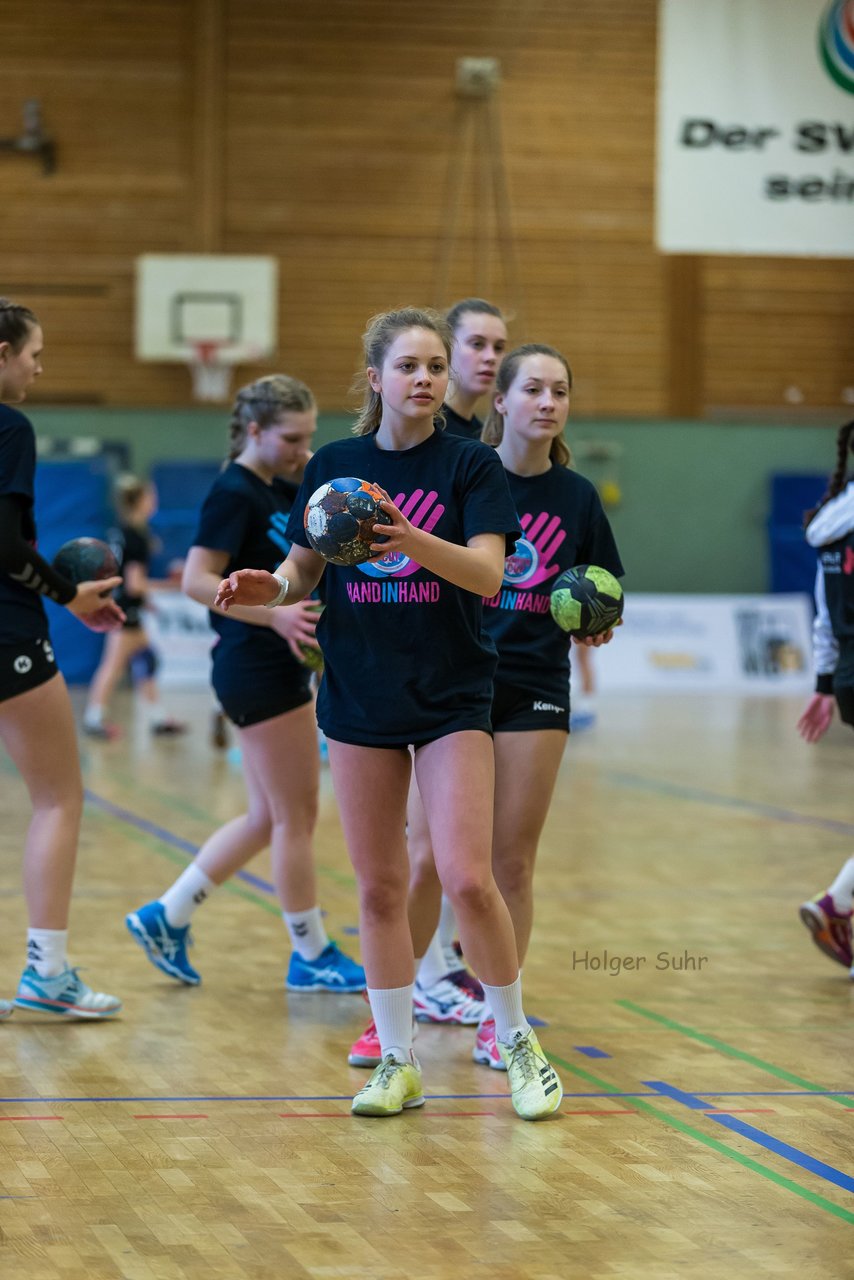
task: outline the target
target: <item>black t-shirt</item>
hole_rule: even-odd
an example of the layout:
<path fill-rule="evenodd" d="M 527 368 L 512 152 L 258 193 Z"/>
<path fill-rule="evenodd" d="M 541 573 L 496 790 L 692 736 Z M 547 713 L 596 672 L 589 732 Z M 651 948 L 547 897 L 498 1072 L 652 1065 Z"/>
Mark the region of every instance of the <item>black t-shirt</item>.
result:
<path fill-rule="evenodd" d="M 36 455 L 34 431 L 30 422 L 22 413 L 6 405 L 0 405 L 0 495 L 14 497 L 21 505 L 23 537 L 32 545 L 36 545 L 36 528 L 33 508 Z M 16 644 L 19 640 L 44 639 L 48 634 L 48 625 L 42 598 L 39 594 L 16 582 L 6 573 L 0 571 L 0 644 Z"/>
<path fill-rule="evenodd" d="M 316 631 L 327 664 L 318 697 L 318 722 L 329 737 L 347 742 L 381 745 L 421 742 L 461 729 L 488 724 L 496 656 L 494 645 L 482 630 L 482 598 L 451 584 L 401 554 L 353 567 L 326 566 L 326 607 Z M 297 546 L 309 547 L 303 524 L 304 507 L 313 492 L 328 480 L 351 475 L 381 485 L 413 524 L 459 546 L 480 533 L 504 534 L 510 552 L 519 530 L 504 471 L 492 448 L 438 430 L 412 449 L 393 451 L 379 449 L 373 435 L 327 443 L 310 461 L 288 525 L 288 535 Z"/>
<path fill-rule="evenodd" d="M 840 539 L 819 549 L 818 556 L 823 572 L 826 603 L 833 635 L 840 647 L 834 673 L 834 685 L 847 686 L 854 685 L 854 528 Z"/>
<path fill-rule="evenodd" d="M 451 434 L 479 442 L 483 425 L 482 421 L 474 414 L 471 419 L 467 419 L 458 414 L 449 404 L 444 404 L 442 411 L 445 422 L 445 431 Z"/>
<path fill-rule="evenodd" d="M 556 625 L 549 612 L 550 592 L 559 573 L 581 564 L 595 564 L 620 577 L 624 572 L 611 529 L 595 487 L 589 480 L 564 466 L 553 464 L 548 472 L 526 478 L 507 471 L 509 485 L 523 531 L 514 553 L 506 559 L 503 585 L 497 595 L 484 601 L 484 626 L 496 644 L 500 656 L 496 679 L 535 692 L 565 694 L 569 668 L 569 636 Z"/>
<path fill-rule="evenodd" d="M 119 571 L 124 573 L 128 565 L 132 563 L 139 564 L 147 574 L 151 558 L 151 536 L 147 530 L 128 524 L 122 524 L 110 532 L 109 543 L 119 563 Z M 136 614 L 145 603 L 145 596 L 131 594 L 124 583 L 115 592 L 116 601 L 126 613 L 130 610 Z"/>
<path fill-rule="evenodd" d="M 286 535 L 287 520 L 298 488 L 294 483 L 277 478 L 269 485 L 249 469 L 236 462 L 231 462 L 215 481 L 203 504 L 193 544 L 206 548 L 227 552 L 230 557 L 223 576 L 242 568 L 264 569 L 272 572 L 281 564 L 291 547 Z M 254 652 L 269 651 L 281 656 L 283 662 L 292 662 L 295 669 L 302 669 L 283 638 L 270 628 L 259 627 L 210 611 L 211 624 L 219 637 L 217 644 L 217 662 L 234 655 L 238 660 L 248 647 Z"/>

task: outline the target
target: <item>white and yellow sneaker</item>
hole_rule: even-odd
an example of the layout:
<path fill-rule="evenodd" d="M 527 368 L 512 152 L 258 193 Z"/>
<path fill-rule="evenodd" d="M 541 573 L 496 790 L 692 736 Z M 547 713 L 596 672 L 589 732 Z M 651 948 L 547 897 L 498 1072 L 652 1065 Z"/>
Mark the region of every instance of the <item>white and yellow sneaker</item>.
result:
<path fill-rule="evenodd" d="M 544 1118 L 554 1113 L 559 1107 L 563 1097 L 562 1085 L 539 1043 L 534 1030 L 530 1029 L 527 1033 L 517 1032 L 511 1044 L 498 1040 L 499 1051 L 507 1069 L 512 1101 L 517 1114 L 523 1119 L 534 1120 Z"/>
<path fill-rule="evenodd" d="M 351 1110 L 353 1114 L 379 1117 L 399 1114 L 403 1109 L 418 1107 L 424 1104 L 420 1066 L 413 1054 L 411 1062 L 401 1063 L 389 1053 L 375 1069 L 366 1084 L 354 1097 Z"/>

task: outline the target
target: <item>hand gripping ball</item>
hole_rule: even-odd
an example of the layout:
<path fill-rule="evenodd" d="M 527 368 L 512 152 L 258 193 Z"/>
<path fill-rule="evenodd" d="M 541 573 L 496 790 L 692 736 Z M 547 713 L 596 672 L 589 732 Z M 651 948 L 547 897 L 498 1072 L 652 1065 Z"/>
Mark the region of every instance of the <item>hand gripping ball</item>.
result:
<path fill-rule="evenodd" d="M 623 614 L 624 596 L 620 583 L 610 572 L 597 566 L 581 565 L 565 571 L 556 579 L 551 593 L 550 610 L 555 622 L 572 636 L 580 639 L 599 634 L 615 626 Z"/>
<path fill-rule="evenodd" d="M 375 484 L 352 477 L 345 477 L 333 480 L 320 486 L 311 496 L 305 509 L 304 524 L 310 545 L 319 554 L 331 563 L 342 566 L 353 566 L 382 554 L 371 550 L 371 543 L 384 541 L 372 531 L 375 524 L 390 524 L 391 520 L 379 505 L 384 497 Z"/>
<path fill-rule="evenodd" d="M 60 573 L 75 584 L 87 581 L 100 580 L 116 576 L 120 571 L 115 555 L 106 542 L 92 537 L 79 537 L 70 540 L 62 545 L 53 560 L 53 567 Z"/>

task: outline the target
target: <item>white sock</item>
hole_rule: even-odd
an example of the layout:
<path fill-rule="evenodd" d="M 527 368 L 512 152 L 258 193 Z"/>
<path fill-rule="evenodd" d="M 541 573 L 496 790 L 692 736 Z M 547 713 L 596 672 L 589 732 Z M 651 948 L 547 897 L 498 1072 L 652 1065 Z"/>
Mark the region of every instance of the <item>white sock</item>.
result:
<path fill-rule="evenodd" d="M 837 911 L 847 913 L 851 912 L 854 905 L 852 898 L 854 894 L 854 857 L 848 859 L 839 872 L 827 891 L 832 898 Z"/>
<path fill-rule="evenodd" d="M 329 938 L 323 923 L 321 909 L 317 906 L 306 911 L 298 912 L 282 912 L 283 919 L 288 930 L 293 947 L 306 962 L 314 962 L 329 944 Z"/>
<path fill-rule="evenodd" d="M 103 706 L 93 704 L 86 707 L 84 714 L 84 723 L 91 727 L 102 727 L 104 715 L 104 710 Z"/>
<path fill-rule="evenodd" d="M 27 933 L 27 956 L 28 964 L 33 967 L 42 978 L 54 977 L 63 972 L 67 964 L 67 947 L 68 931 L 47 930 L 28 928 Z"/>
<path fill-rule="evenodd" d="M 485 995 L 495 1020 L 497 1038 L 506 1043 L 510 1043 L 518 1031 L 526 1035 L 531 1029 L 523 1013 L 520 975 L 515 982 L 507 986 L 494 987 L 482 982 Z"/>
<path fill-rule="evenodd" d="M 445 955 L 437 932 L 433 936 L 423 957 L 418 965 L 417 972 L 417 979 L 419 986 L 423 989 L 429 988 L 446 977 L 448 971 Z"/>
<path fill-rule="evenodd" d="M 456 919 L 453 907 L 448 899 L 443 895 L 442 900 L 438 933 L 441 946 L 445 949 L 453 946 L 456 930 Z"/>
<path fill-rule="evenodd" d="M 195 910 L 213 893 L 217 886 L 195 863 L 191 863 L 171 886 L 158 898 L 164 908 L 167 922 L 174 927 L 182 927 L 188 924 Z"/>
<path fill-rule="evenodd" d="M 367 992 L 383 1058 L 391 1053 L 398 1062 L 412 1062 L 412 1012 L 413 984 L 401 988 L 387 989 L 376 989 L 368 988 Z"/>

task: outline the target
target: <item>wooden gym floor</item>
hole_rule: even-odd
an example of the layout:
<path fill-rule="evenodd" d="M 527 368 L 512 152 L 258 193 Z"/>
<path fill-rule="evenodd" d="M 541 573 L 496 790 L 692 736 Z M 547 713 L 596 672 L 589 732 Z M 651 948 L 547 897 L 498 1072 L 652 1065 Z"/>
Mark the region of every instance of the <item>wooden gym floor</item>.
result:
<path fill-rule="evenodd" d="M 200 989 L 184 989 L 154 971 L 123 929 L 123 914 L 163 889 L 214 825 L 240 810 L 240 767 L 208 744 L 208 698 L 184 693 L 169 700 L 194 726 L 186 740 L 146 742 L 125 694 L 118 710 L 127 732 L 118 744 L 83 744 L 87 805 L 72 934 L 73 952 L 92 981 L 124 996 L 124 1015 L 113 1024 L 62 1024 L 18 1012 L 0 1027 L 0 1268 L 4 1280 L 155 1280 L 485 1276 L 505 1280 L 853 1276 L 854 1162 L 844 1125 L 854 1123 L 851 1054 L 852 989 L 845 972 L 816 951 L 797 917 L 798 902 L 823 888 L 854 847 L 851 734 L 837 726 L 819 747 L 807 748 L 794 732 L 801 699 L 603 697 L 597 725 L 571 742 L 540 854 L 537 927 L 525 976 L 528 1009 L 545 1023 L 540 1036 L 562 1074 L 567 1094 L 559 1117 L 537 1125 L 515 1119 L 502 1076 L 470 1062 L 471 1029 L 422 1027 L 417 1041 L 429 1096 L 425 1108 L 387 1121 L 350 1118 L 348 1102 L 366 1074 L 346 1066 L 346 1048 L 367 1020 L 360 997 L 286 996 L 282 983 L 287 949 L 264 856 L 197 914 L 193 958 L 205 977 Z M 18 858 L 27 813 L 23 787 L 0 756 L 0 930 L 4 994 L 11 994 L 21 962 L 24 917 Z M 332 936 L 357 949 L 355 894 L 326 775 L 318 847 L 323 899 Z"/>

